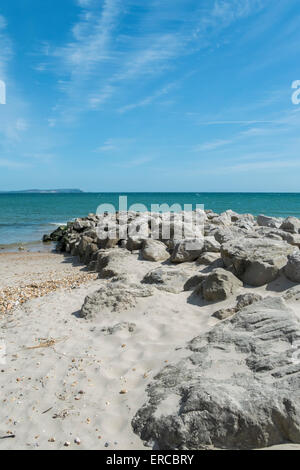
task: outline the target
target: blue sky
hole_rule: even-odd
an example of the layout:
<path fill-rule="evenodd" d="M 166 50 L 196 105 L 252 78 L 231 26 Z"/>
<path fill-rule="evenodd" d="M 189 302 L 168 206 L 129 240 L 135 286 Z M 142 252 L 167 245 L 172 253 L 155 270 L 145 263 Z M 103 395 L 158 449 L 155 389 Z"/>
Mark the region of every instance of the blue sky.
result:
<path fill-rule="evenodd" d="M 89 191 L 300 191 L 300 106 L 292 103 L 292 83 L 300 78 L 300 0 L 155 0 L 2 0 L 0 7 L 0 78 L 6 85 L 6 105 L 0 104 L 0 190 L 73 187 Z"/>

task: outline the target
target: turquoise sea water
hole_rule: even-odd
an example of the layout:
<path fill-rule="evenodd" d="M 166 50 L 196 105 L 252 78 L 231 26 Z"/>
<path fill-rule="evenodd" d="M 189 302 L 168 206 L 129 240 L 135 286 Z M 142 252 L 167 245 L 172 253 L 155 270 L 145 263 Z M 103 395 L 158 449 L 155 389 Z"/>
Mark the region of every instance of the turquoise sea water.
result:
<path fill-rule="evenodd" d="M 300 193 L 171 193 L 82 193 L 80 194 L 0 194 L 0 245 L 6 244 L 23 243 L 40 240 L 43 234 L 54 230 L 56 226 L 78 217 L 85 216 L 91 212 L 95 212 L 100 204 L 112 204 L 118 209 L 119 195 L 126 195 L 128 199 L 128 207 L 137 203 L 143 204 L 150 210 L 152 204 L 180 204 L 183 208 L 183 204 L 192 204 L 195 209 L 195 204 L 204 204 L 205 209 L 211 209 L 219 213 L 229 208 L 240 213 L 263 214 L 280 217 L 285 217 L 289 215 L 300 217 Z"/>

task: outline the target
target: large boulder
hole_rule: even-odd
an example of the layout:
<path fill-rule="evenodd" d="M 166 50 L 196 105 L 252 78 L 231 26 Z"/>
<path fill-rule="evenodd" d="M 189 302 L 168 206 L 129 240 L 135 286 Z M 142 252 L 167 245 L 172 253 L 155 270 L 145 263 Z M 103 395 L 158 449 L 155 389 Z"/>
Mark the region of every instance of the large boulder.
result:
<path fill-rule="evenodd" d="M 209 448 L 236 449 L 252 449 L 281 444 L 285 442 L 300 443 L 300 356 L 299 352 L 300 332 L 299 320 L 280 298 L 267 298 L 242 310 L 232 317 L 214 326 L 210 331 L 195 338 L 188 345 L 185 358 L 164 368 L 154 379 L 148 388 L 148 401 L 137 413 L 132 422 L 134 431 L 145 441 L 161 450 L 192 450 Z"/>
<path fill-rule="evenodd" d="M 292 281 L 298 283 L 300 283 L 300 251 L 298 250 L 288 257 L 288 261 L 286 266 L 285 267 L 284 271 L 286 276 Z"/>
<path fill-rule="evenodd" d="M 89 246 L 94 243 L 94 240 L 91 238 L 84 235 L 84 236 L 81 237 L 80 240 L 78 247 L 78 254 L 80 258 L 81 261 L 84 261 L 86 254 L 87 251 Z"/>
<path fill-rule="evenodd" d="M 300 219 L 293 217 L 289 217 L 285 219 L 280 227 L 281 230 L 291 233 L 296 234 L 300 233 Z"/>
<path fill-rule="evenodd" d="M 153 289 L 150 287 L 132 283 L 125 283 L 121 281 L 117 282 L 111 282 L 107 285 L 102 287 L 97 291 L 86 297 L 79 315 L 83 318 L 88 319 L 93 319 L 111 312 L 122 312 L 134 308 L 137 304 L 137 299 L 153 295 Z"/>
<path fill-rule="evenodd" d="M 219 215 L 224 216 L 230 217 L 229 218 L 231 222 L 235 222 L 239 220 L 241 216 L 241 215 L 236 212 L 231 210 L 232 209 L 229 209 Z"/>
<path fill-rule="evenodd" d="M 292 245 L 300 247 L 300 234 L 295 234 L 281 230 L 282 229 L 274 229 L 267 227 L 258 227 L 257 231 L 256 229 L 256 234 L 263 238 L 270 238 L 279 240 L 283 240 Z"/>
<path fill-rule="evenodd" d="M 275 280 L 282 268 L 286 265 L 288 255 L 292 253 L 295 248 L 283 241 L 268 239 L 244 238 L 240 238 L 236 240 L 231 240 L 223 244 L 221 248 L 221 255 L 226 266 L 231 268 L 234 273 L 245 283 L 254 286 L 261 286 Z"/>
<path fill-rule="evenodd" d="M 107 250 L 101 250 L 98 252 L 96 264 L 96 270 L 101 278 L 109 278 L 128 274 L 130 262 L 132 262 L 132 257 L 131 253 L 125 250 L 118 248 Z"/>
<path fill-rule="evenodd" d="M 187 238 L 187 239 L 182 240 L 177 243 L 171 257 L 171 261 L 174 263 L 180 263 L 192 261 L 196 260 L 201 254 L 203 250 L 204 244 L 204 238 L 200 238 L 192 239 Z"/>
<path fill-rule="evenodd" d="M 43 236 L 43 242 L 52 242 L 50 241 L 56 242 L 60 241 L 64 236 L 65 235 L 67 230 L 67 226 L 60 226 L 49 235 L 47 234 Z"/>
<path fill-rule="evenodd" d="M 204 298 L 207 301 L 213 301 L 213 302 L 225 300 L 235 294 L 244 284 L 235 276 L 231 273 L 221 268 L 217 268 L 206 277 L 201 286 L 201 290 Z"/>
<path fill-rule="evenodd" d="M 139 237 L 134 237 L 128 237 L 127 241 L 126 242 L 126 246 L 127 250 L 132 251 L 139 250 L 141 249 L 143 245 L 144 239 L 143 239 Z"/>
<path fill-rule="evenodd" d="M 87 229 L 93 228 L 95 224 L 91 221 L 89 220 L 77 218 L 73 224 L 73 229 L 78 232 L 81 232 Z"/>
<path fill-rule="evenodd" d="M 212 236 L 208 236 L 204 238 L 204 242 L 203 251 L 206 252 L 212 252 L 219 253 L 220 251 L 220 243 Z"/>
<path fill-rule="evenodd" d="M 157 240 L 148 239 L 144 241 L 142 250 L 142 254 L 143 258 L 149 261 L 163 261 L 167 260 L 170 256 L 169 252 L 167 251 L 166 246 L 165 244 Z"/>
<path fill-rule="evenodd" d="M 163 214 L 159 217 L 152 216 L 150 223 L 151 227 L 151 234 L 152 238 L 166 242 L 172 240 L 182 240 L 188 238 L 201 238 L 203 234 L 203 224 L 204 224 L 202 216 L 187 212 L 184 214 L 173 214 L 169 212 Z"/>
<path fill-rule="evenodd" d="M 218 228 L 218 230 L 214 232 L 214 236 L 217 241 L 221 244 L 223 244 L 229 241 L 247 237 L 252 238 L 256 237 L 256 235 L 254 231 L 254 227 L 251 227 L 251 230 L 243 228 L 240 227 L 235 225 L 232 225 L 228 227 L 222 227 Z"/>
<path fill-rule="evenodd" d="M 258 215 L 257 220 L 257 224 L 260 226 L 274 228 L 278 228 L 280 227 L 282 223 L 282 219 L 280 218 L 276 218 L 263 215 Z"/>
<path fill-rule="evenodd" d="M 263 298 L 260 294 L 252 293 L 245 293 L 247 294 L 242 294 L 237 297 L 237 302 L 235 307 L 233 307 L 216 311 L 212 316 L 220 320 L 223 320 L 233 315 L 244 308 L 254 303 L 262 300 Z"/>
<path fill-rule="evenodd" d="M 224 264 L 222 258 L 220 257 L 220 253 L 210 252 L 204 252 L 197 260 L 197 264 L 201 265 L 201 264 L 214 267 L 216 268 L 219 267 L 224 267 Z"/>
<path fill-rule="evenodd" d="M 264 300 L 263 299 L 263 298 L 260 294 L 252 292 L 250 292 L 248 293 L 239 295 L 236 300 L 237 300 L 237 304 L 236 305 L 237 311 L 241 310 L 246 307 L 256 302 Z"/>
<path fill-rule="evenodd" d="M 253 292 L 249 292 L 248 294 L 244 294 L 238 295 L 236 299 L 238 301 L 237 302 L 235 307 L 228 308 L 224 308 L 220 310 L 217 310 L 217 312 L 214 312 L 212 316 L 218 319 L 219 320 L 225 320 L 225 319 L 230 317 L 241 310 L 249 305 L 251 305 L 255 303 L 253 302 L 258 302 L 264 298 L 259 294 L 257 294 Z"/>
<path fill-rule="evenodd" d="M 231 216 L 225 213 L 223 213 L 219 215 L 218 216 L 211 219 L 211 223 L 216 224 L 214 225 L 226 226 L 230 226 L 232 222 L 231 217 Z"/>
<path fill-rule="evenodd" d="M 195 271 L 185 268 L 174 266 L 163 266 L 152 270 L 143 277 L 142 283 L 149 284 L 153 284 L 157 289 L 165 291 L 172 293 L 180 293 L 186 289 L 186 284 L 189 279 L 195 275 Z"/>

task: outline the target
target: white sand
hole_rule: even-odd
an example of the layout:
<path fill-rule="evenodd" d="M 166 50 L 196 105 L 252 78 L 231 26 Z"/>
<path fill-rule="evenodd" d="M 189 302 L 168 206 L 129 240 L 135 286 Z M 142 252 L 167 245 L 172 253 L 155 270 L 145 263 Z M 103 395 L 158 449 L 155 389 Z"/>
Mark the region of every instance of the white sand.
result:
<path fill-rule="evenodd" d="M 144 444 L 131 430 L 131 419 L 146 399 L 146 387 L 156 373 L 169 361 L 177 360 L 185 351 L 178 348 L 202 332 L 206 331 L 219 321 L 210 316 L 216 310 L 234 304 L 228 301 L 202 307 L 187 302 L 190 293 L 172 294 L 159 291 L 152 297 L 141 299 L 135 309 L 121 313 L 108 314 L 94 321 L 87 321 L 77 316 L 86 295 L 93 292 L 107 281 L 97 280 L 69 292 L 65 290 L 56 291 L 44 297 L 32 300 L 0 322 L 0 338 L 6 345 L 6 364 L 0 366 L 0 438 L 13 432 L 14 438 L 0 439 L 0 449 L 63 449 L 65 442 L 71 442 L 69 449 L 144 449 Z M 59 275 L 69 269 L 81 269 L 81 265 L 74 268 L 62 255 L 17 254 L 0 255 L 1 285 L 5 286 L 34 277 L 48 276 L 48 272 L 55 272 Z M 123 330 L 110 335 L 102 331 L 103 327 L 112 326 L 123 321 L 136 323 L 136 329 L 133 333 Z M 25 349 L 52 339 L 57 343 L 51 347 L 35 349 Z M 145 262 L 140 262 L 141 272 L 145 270 Z M 78 446 L 73 440 L 78 437 L 82 443 Z M 146 262 L 150 270 L 156 263 Z M 250 289 L 261 293 L 265 289 Z M 288 444 L 288 448 L 300 448 Z M 124 389 L 127 393 L 119 394 Z M 53 437 L 56 442 L 49 442 Z M 279 295 L 281 281 L 278 286 Z"/>
<path fill-rule="evenodd" d="M 59 279 L 69 275 L 73 275 L 82 271 L 86 271 L 86 268 L 74 258 L 56 253 L 45 253 L 21 252 L 19 253 L 0 253 L 0 289 L 11 286 L 24 285 L 34 282 L 39 282 L 54 279 Z"/>

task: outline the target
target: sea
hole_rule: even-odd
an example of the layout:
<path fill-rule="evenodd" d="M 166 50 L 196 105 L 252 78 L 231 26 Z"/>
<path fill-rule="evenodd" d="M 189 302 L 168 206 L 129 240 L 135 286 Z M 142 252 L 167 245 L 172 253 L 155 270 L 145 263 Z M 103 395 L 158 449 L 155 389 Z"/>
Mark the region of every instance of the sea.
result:
<path fill-rule="evenodd" d="M 263 214 L 278 217 L 296 216 L 300 218 L 300 193 L 165 193 L 89 193 L 67 194 L 24 194 L 20 193 L 0 194 L 0 245 L 2 249 L 9 248 L 13 249 L 17 245 L 36 246 L 36 242 L 41 241 L 43 234 L 52 232 L 55 228 L 79 217 L 83 217 L 91 213 L 96 213 L 100 205 L 100 211 L 106 210 L 110 211 L 119 209 L 120 196 L 122 198 L 122 208 L 126 207 L 130 209 L 133 205 L 140 210 L 150 210 L 156 204 L 170 206 L 176 204 L 177 208 L 186 209 L 199 207 L 203 205 L 205 209 L 210 209 L 218 213 L 231 209 L 239 213 L 250 213 L 254 215 Z"/>

